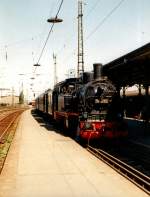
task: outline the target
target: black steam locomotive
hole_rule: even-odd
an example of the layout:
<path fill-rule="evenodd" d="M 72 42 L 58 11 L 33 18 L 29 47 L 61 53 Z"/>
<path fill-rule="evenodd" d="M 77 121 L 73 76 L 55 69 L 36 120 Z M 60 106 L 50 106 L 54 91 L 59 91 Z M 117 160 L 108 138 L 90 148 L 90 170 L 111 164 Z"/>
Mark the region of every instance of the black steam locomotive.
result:
<path fill-rule="evenodd" d="M 111 139 L 115 138 L 126 137 L 128 134 L 125 124 L 123 120 L 123 116 L 120 98 L 117 93 L 116 88 L 108 78 L 102 75 L 102 64 L 94 64 L 94 72 L 87 72 L 82 74 L 81 78 L 70 78 L 57 84 L 56 85 L 53 90 L 48 90 L 37 98 L 35 104 L 36 108 L 46 114 L 50 114 L 54 119 L 63 129 L 68 131 L 69 135 L 73 137 L 78 137 L 85 140 L 94 139 L 107 138 Z"/>

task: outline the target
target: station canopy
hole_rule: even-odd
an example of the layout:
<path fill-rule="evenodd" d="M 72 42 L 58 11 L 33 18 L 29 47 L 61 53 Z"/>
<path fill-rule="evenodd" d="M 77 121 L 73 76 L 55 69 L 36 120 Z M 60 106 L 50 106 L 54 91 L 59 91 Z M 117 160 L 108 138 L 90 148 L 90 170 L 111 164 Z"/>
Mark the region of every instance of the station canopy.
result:
<path fill-rule="evenodd" d="M 144 86 L 150 85 L 150 43 L 147 44 L 125 55 L 120 57 L 113 61 L 104 65 L 103 68 L 103 74 L 107 76 L 116 86 L 120 87 L 131 86 L 135 84 L 141 84 L 146 85 Z"/>

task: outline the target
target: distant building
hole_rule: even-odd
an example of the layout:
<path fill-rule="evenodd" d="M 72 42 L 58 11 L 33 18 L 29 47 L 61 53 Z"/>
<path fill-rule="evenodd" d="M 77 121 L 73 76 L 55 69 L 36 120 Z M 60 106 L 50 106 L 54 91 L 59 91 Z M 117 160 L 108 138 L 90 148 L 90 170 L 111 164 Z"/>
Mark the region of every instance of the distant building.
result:
<path fill-rule="evenodd" d="M 7 106 L 19 104 L 19 96 L 14 96 L 8 95 L 10 96 L 1 96 L 0 99 L 0 105 L 4 105 Z"/>

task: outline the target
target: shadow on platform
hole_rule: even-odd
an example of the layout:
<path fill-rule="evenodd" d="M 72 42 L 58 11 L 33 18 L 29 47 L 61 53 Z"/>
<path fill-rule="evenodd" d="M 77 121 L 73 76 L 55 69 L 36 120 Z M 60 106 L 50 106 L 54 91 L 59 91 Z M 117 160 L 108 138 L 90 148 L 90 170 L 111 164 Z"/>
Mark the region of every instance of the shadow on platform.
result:
<path fill-rule="evenodd" d="M 33 109 L 32 108 L 31 113 L 34 118 L 39 124 L 40 126 L 45 128 L 49 131 L 53 130 L 54 131 L 57 133 L 58 133 L 64 136 L 67 136 L 67 132 L 66 134 L 59 125 L 56 125 L 56 122 L 52 119 L 53 118 L 40 112 L 35 109 Z"/>

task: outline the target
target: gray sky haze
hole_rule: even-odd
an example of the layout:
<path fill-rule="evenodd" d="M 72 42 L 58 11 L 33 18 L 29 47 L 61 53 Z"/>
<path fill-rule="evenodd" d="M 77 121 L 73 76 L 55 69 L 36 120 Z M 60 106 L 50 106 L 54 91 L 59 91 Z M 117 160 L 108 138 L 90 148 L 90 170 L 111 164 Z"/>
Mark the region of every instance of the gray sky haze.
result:
<path fill-rule="evenodd" d="M 77 0 L 64 0 L 64 1 L 58 17 L 63 19 L 62 23 L 54 25 L 53 31 L 49 39 L 42 57 L 40 60 L 41 67 L 37 68 L 36 72 L 33 74 L 34 69 L 33 65 L 37 62 L 44 43 L 52 24 L 47 23 L 47 19 L 56 15 L 60 2 L 60 0 L 5 0 L 0 0 L 0 25 L 1 29 L 0 34 L 0 87 L 15 88 L 16 93 L 20 91 L 22 81 L 24 84 L 24 88 L 28 91 L 28 95 L 32 96 L 31 87 L 37 94 L 48 88 L 52 88 L 54 79 L 53 58 L 53 53 L 57 54 L 57 65 L 58 81 L 65 79 L 69 69 L 77 69 L 77 16 L 78 12 L 77 7 Z M 150 0 L 84 0 L 83 13 L 84 38 L 85 70 L 92 70 L 93 63 L 98 62 L 104 64 L 117 58 L 149 42 L 150 40 Z M 37 79 L 33 80 L 30 79 L 33 75 Z"/>

